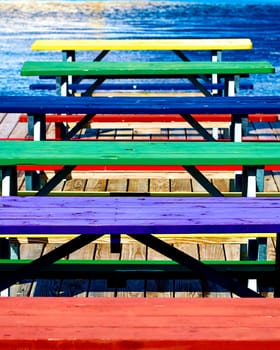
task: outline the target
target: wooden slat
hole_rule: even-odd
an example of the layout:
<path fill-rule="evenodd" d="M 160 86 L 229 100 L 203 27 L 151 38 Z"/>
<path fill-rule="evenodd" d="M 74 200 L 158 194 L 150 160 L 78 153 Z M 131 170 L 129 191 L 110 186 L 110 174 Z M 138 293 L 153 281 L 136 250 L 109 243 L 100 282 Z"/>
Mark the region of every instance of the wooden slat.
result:
<path fill-rule="evenodd" d="M 280 345 L 279 327 L 280 323 L 279 315 L 280 309 L 278 299 L 239 299 L 217 298 L 205 299 L 201 298 L 177 299 L 152 298 L 148 299 L 134 298 L 84 298 L 79 300 L 71 298 L 1 298 L 0 346 L 8 350 L 24 348 L 41 349 L 50 349 L 57 348 L 71 350 L 79 348 L 81 350 L 92 348 L 98 350 L 113 349 L 118 350 L 131 347 L 143 350 L 148 348 L 162 350 L 173 349 L 182 350 L 188 348 L 195 350 L 206 348 L 210 350 L 219 349 L 235 350 L 236 348 L 250 350 L 260 350 L 268 348 L 272 350 L 278 350 Z"/>
<path fill-rule="evenodd" d="M 279 210 L 280 202 L 278 198 L 252 198 L 238 197 L 216 198 L 208 197 L 204 198 L 194 197 L 190 198 L 184 197 L 129 197 L 124 197 L 0 197 L 1 214 L 0 221 L 0 231 L 3 235 L 10 234 L 49 234 L 53 233 L 58 234 L 104 234 L 110 233 L 123 234 L 149 234 L 208 233 L 251 233 L 278 232 L 280 224 L 279 217 Z M 66 220 L 70 217 L 76 220 Z"/>
<path fill-rule="evenodd" d="M 104 127 L 104 123 L 110 123 L 110 127 L 113 123 L 118 123 L 115 128 L 123 126 L 121 125 L 127 123 L 144 123 L 149 122 L 158 123 L 162 126 L 162 123 L 169 123 L 163 126 L 172 128 L 171 122 L 179 124 L 173 124 L 176 126 L 182 127 L 182 123 L 184 125 L 188 125 L 183 117 L 179 114 L 109 114 L 98 114 L 91 118 L 90 122 L 94 123 L 96 129 Z M 81 118 L 85 116 L 84 114 L 71 114 L 73 115 L 65 114 L 47 114 L 46 117 L 47 122 L 51 123 L 56 122 L 78 122 Z M 205 114 L 194 114 L 193 116 L 197 121 L 202 122 L 231 122 L 231 114 L 213 114 L 209 115 Z M 268 121 L 275 122 L 279 119 L 277 114 L 250 114 L 248 117 L 250 121 Z M 22 113 L 19 117 L 19 122 L 23 123 L 27 123 L 27 115 Z M 272 127 L 277 124 L 273 124 Z"/>
<path fill-rule="evenodd" d="M 111 97 L 105 96 L 101 97 L 97 95 L 94 99 L 90 97 L 79 98 L 70 96 L 66 98 L 62 96 L 0 96 L 0 111 L 11 113 L 28 113 L 37 115 L 46 114 L 94 114 L 114 114 L 118 115 L 123 114 L 138 114 L 142 115 L 145 114 L 161 116 L 161 115 L 188 114 L 200 114 L 213 115 L 215 121 L 217 114 L 221 115 L 228 114 L 254 114 L 258 113 L 267 114 L 279 114 L 280 96 L 237 96 L 233 97 L 171 96 L 160 96 L 156 97 L 152 96 L 115 96 Z"/>
<path fill-rule="evenodd" d="M 213 74 L 231 75 L 236 74 L 242 74 L 275 73 L 275 68 L 269 62 L 263 61 L 258 61 L 254 62 L 248 61 L 239 62 L 235 61 L 231 62 L 178 62 L 110 62 L 106 61 L 98 62 L 82 62 L 44 61 L 25 61 L 20 72 L 22 76 L 67 76 L 69 75 L 76 76 L 107 77 L 113 78 L 114 77 L 146 77 L 186 77 L 186 75 Z"/>
<path fill-rule="evenodd" d="M 15 165 L 117 165 L 192 165 L 196 166 L 243 165 L 253 166 L 276 165 L 280 165 L 280 145 L 276 142 L 250 142 L 242 143 L 224 142 L 160 142 L 120 141 L 111 142 L 107 141 L 98 142 L 86 141 L 81 142 L 53 141 L 28 142 L 24 141 L 0 141 L 0 165 L 4 166 Z"/>
<path fill-rule="evenodd" d="M 179 39 L 158 39 L 108 39 L 110 40 L 102 39 L 88 39 L 84 40 L 80 39 L 55 39 L 35 40 L 30 48 L 33 50 L 45 50 L 49 51 L 56 50 L 133 50 L 247 50 L 252 49 L 253 45 L 251 40 L 248 38 L 213 38 Z"/>

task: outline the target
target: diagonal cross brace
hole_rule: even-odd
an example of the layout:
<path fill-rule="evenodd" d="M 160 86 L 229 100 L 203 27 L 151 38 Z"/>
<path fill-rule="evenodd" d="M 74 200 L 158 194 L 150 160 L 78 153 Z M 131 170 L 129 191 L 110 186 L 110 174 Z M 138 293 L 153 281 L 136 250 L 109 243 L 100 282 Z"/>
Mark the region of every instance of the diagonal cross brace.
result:
<path fill-rule="evenodd" d="M 193 177 L 208 191 L 211 196 L 216 197 L 223 197 L 223 195 L 207 178 L 194 166 L 184 166 L 184 167 L 190 174 Z"/>
<path fill-rule="evenodd" d="M 64 140 L 68 140 L 75 136 L 77 132 L 81 130 L 84 126 L 87 123 L 96 115 L 94 114 L 87 114 L 78 122 L 76 124 L 72 129 L 67 132 L 63 138 Z"/>
<path fill-rule="evenodd" d="M 216 142 L 217 141 L 205 128 L 200 125 L 200 123 L 195 120 L 192 115 L 188 114 L 181 114 L 181 115 L 193 128 L 197 130 L 200 135 L 205 138 L 206 141 Z"/>
<path fill-rule="evenodd" d="M 62 245 L 50 252 L 33 261 L 29 264 L 20 269 L 11 275 L 9 279 L 0 280 L 0 291 L 10 287 L 14 284 L 25 279 L 32 279 L 39 271 L 48 266 L 56 261 L 61 259 L 67 255 L 79 249 L 97 239 L 104 235 L 102 234 L 98 235 L 81 235 Z"/>
<path fill-rule="evenodd" d="M 132 238 L 144 244 L 167 257 L 180 264 L 189 268 L 202 278 L 208 280 L 212 281 L 233 293 L 241 297 L 257 297 L 261 298 L 261 295 L 243 285 L 239 281 L 233 280 L 229 278 L 224 274 L 216 271 L 210 267 L 205 265 L 199 261 L 185 253 L 172 246 L 158 238 L 152 235 L 142 234 L 127 234 Z"/>
<path fill-rule="evenodd" d="M 49 192 L 53 190 L 62 180 L 66 178 L 66 176 L 77 166 L 75 165 L 73 166 L 65 166 L 60 170 L 36 193 L 36 196 L 43 196 L 49 194 Z"/>

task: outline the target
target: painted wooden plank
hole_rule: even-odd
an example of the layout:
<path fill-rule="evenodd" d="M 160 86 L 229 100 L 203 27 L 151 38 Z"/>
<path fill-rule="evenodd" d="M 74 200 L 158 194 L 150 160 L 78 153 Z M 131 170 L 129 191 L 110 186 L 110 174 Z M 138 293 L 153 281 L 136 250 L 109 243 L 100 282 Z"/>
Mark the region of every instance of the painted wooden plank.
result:
<path fill-rule="evenodd" d="M 51 61 L 25 61 L 20 72 L 21 76 L 78 76 L 105 77 L 109 78 L 132 77 L 186 77 L 186 75 L 213 74 L 229 75 L 240 74 L 275 73 L 275 69 L 268 61 L 255 61 L 212 62 L 112 62 L 108 61 L 96 62 L 73 62 Z"/>
<path fill-rule="evenodd" d="M 92 279 L 95 286 L 103 287 L 103 293 L 108 287 L 101 282 L 107 280 L 112 288 L 116 288 L 116 296 L 130 296 L 144 297 L 159 296 L 174 297 L 176 292 L 183 292 L 183 296 L 190 296 L 194 292 L 201 296 L 202 290 L 205 296 L 209 297 L 209 293 L 217 292 L 216 296 L 221 296 L 221 292 L 225 293 L 223 289 L 214 284 L 203 281 L 204 287 L 203 291 L 199 280 L 193 283 L 189 280 L 199 279 L 201 276 L 187 267 L 169 260 L 151 249 L 146 250 L 144 245 L 125 242 L 122 248 L 122 259 L 129 257 L 130 260 L 82 260 L 92 253 L 93 244 L 83 248 L 84 252 L 81 256 L 77 250 L 76 256 L 80 260 L 60 260 L 33 274 L 37 286 L 30 291 L 26 296 L 78 296 L 87 295 L 89 279 Z M 275 261 L 232 261 L 200 260 L 203 264 L 221 273 L 225 273 L 231 278 L 243 280 L 250 278 L 257 278 L 263 286 L 273 288 L 276 276 Z M 12 274 L 26 267 L 33 260 L 12 260 L 2 259 L 0 262 L 1 280 L 7 278 Z M 197 245 L 175 244 L 175 246 L 199 260 Z M 220 247 L 219 243 L 211 243 L 212 251 Z M 107 246 L 102 243 L 100 247 L 103 251 Z M 112 254 L 108 248 L 108 257 Z M 55 244 L 50 244 L 53 249 Z"/>
<path fill-rule="evenodd" d="M 79 98 L 70 96 L 66 98 L 61 96 L 0 96 L 0 111 L 8 113 L 26 113 L 38 115 L 48 113 L 79 114 L 86 114 L 91 113 L 92 115 L 99 114 L 159 114 L 163 115 L 170 114 L 247 114 L 262 113 L 269 114 L 274 113 L 279 114 L 280 97 L 276 96 L 246 96 L 224 97 L 187 97 L 183 96 L 169 97 L 132 97 L 122 97 L 118 96 L 112 97 L 87 97 Z"/>
<path fill-rule="evenodd" d="M 149 92 L 155 91 L 159 92 L 168 91 L 184 93 L 187 90 L 196 90 L 193 84 L 187 82 L 181 83 L 172 83 L 170 82 L 167 84 L 152 82 L 154 83 L 137 83 L 133 82 L 117 83 L 119 82 L 108 83 L 104 82 L 101 86 L 96 87 L 95 94 L 102 91 L 106 91 L 110 90 L 110 93 L 124 91 L 134 93 L 140 93 L 144 91 Z M 30 90 L 56 90 L 56 83 L 49 83 L 41 82 L 43 83 L 31 84 L 29 86 Z M 87 83 L 81 83 L 77 84 L 69 84 L 68 87 L 76 92 L 85 90 L 90 88 L 91 84 Z M 212 89 L 223 90 L 225 85 L 224 83 L 211 83 L 205 82 L 203 86 L 209 90 Z M 253 89 L 253 86 L 250 82 L 242 81 L 239 85 L 239 89 Z M 39 78 L 44 79 L 44 76 Z"/>
<path fill-rule="evenodd" d="M 74 234 L 78 232 L 82 234 L 105 234 L 109 233 L 146 234 L 199 233 L 203 232 L 210 233 L 250 233 L 279 232 L 280 224 L 280 217 L 279 210 L 280 202 L 278 198 L 247 198 L 241 197 L 237 198 L 198 198 L 168 197 L 164 198 L 142 197 L 100 197 L 96 198 L 86 197 L 81 198 L 61 197 L 0 197 L 1 212 L 0 219 L 0 234 L 7 234 Z M 67 220 L 68 217 L 75 218 L 75 220 Z M 39 206 L 41 210 L 36 210 Z"/>
<path fill-rule="evenodd" d="M 1 310 L 0 346 L 8 350 L 28 349 L 50 349 L 57 348 L 70 350 L 93 348 L 97 350 L 114 349 L 118 350 L 131 347 L 139 349 L 173 349 L 182 350 L 188 348 L 195 350 L 205 348 L 212 350 L 219 348 L 233 350 L 237 347 L 242 350 L 260 350 L 266 348 L 273 350 L 278 350 L 280 343 L 279 328 L 280 324 L 279 313 L 279 302 L 275 299 L 241 299 L 237 298 L 207 299 L 200 298 L 184 299 L 175 299 L 153 298 L 148 299 L 130 298 L 84 298 L 79 300 L 71 298 L 0 298 Z"/>
<path fill-rule="evenodd" d="M 88 39 L 84 40 L 80 39 L 46 39 L 36 40 L 32 43 L 31 50 L 45 50 L 49 51 L 56 50 L 138 50 L 213 50 L 250 50 L 253 46 L 252 41 L 248 38 L 212 38 L 180 39 L 160 39 L 155 39 Z"/>
<path fill-rule="evenodd" d="M 179 114 L 157 114 L 111 114 L 98 114 L 93 117 L 90 121 L 91 123 L 95 123 L 96 128 L 103 123 L 118 123 L 118 127 L 120 128 L 123 126 L 119 123 L 145 123 L 149 122 L 158 123 L 177 123 L 181 126 L 183 122 L 186 125 L 185 119 Z M 231 122 L 231 114 L 194 114 L 193 116 L 197 121 L 202 122 Z M 48 114 L 46 117 L 46 121 L 50 123 L 55 122 L 77 122 L 81 120 L 85 115 L 78 114 L 74 115 Z M 263 121 L 274 122 L 278 121 L 278 114 L 250 114 L 248 117 L 249 122 L 256 121 Z M 22 113 L 19 117 L 19 122 L 23 123 L 27 123 L 27 115 Z M 21 132 L 14 137 L 19 137 L 23 135 L 21 130 Z M 275 124 L 271 125 L 271 129 L 275 128 Z M 280 133 L 275 130 L 275 134 Z"/>
<path fill-rule="evenodd" d="M 77 142 L 59 141 L 43 141 L 37 142 L 15 141 L 0 141 L 0 166 L 39 165 L 62 165 L 66 166 L 79 165 L 162 165 L 206 166 L 231 165 L 256 166 L 273 165 L 280 165 L 280 145 L 276 142 L 267 142 L 263 143 L 257 142 L 240 143 L 222 142 L 179 142 L 181 141 L 167 142 L 115 141 L 100 141 L 96 142 L 90 141 Z"/>

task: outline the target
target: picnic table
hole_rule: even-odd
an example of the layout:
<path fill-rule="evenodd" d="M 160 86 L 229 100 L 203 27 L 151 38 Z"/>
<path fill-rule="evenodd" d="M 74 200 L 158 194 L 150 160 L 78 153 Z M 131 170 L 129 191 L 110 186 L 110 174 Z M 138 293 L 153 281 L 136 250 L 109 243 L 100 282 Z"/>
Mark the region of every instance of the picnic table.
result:
<path fill-rule="evenodd" d="M 97 61 L 101 61 L 111 50 L 124 51 L 122 50 L 133 51 L 135 50 L 140 51 L 173 51 L 181 60 L 186 61 L 190 60 L 184 51 L 210 51 L 211 62 L 217 62 L 222 60 L 222 52 L 226 50 L 251 50 L 253 47 L 252 41 L 248 38 L 204 38 L 182 39 L 144 39 L 88 39 L 84 40 L 74 39 L 51 39 L 35 40 L 31 46 L 32 50 L 55 51 L 62 51 L 62 61 L 76 61 L 76 51 L 100 51 L 98 55 L 92 60 Z M 219 81 L 217 74 L 213 74 L 210 82 L 216 85 Z M 214 89 L 211 93 L 218 94 L 220 90 Z M 72 84 L 72 77 L 68 76 L 68 83 Z"/>

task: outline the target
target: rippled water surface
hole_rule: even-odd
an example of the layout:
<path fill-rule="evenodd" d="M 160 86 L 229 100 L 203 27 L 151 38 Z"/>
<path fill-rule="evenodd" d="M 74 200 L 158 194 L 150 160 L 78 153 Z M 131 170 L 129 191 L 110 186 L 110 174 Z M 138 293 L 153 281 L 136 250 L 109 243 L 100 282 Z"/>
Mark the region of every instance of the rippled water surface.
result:
<path fill-rule="evenodd" d="M 35 94 L 29 88 L 29 84 L 38 80 L 34 78 L 20 77 L 20 69 L 23 61 L 32 59 L 49 60 L 61 59 L 60 53 L 40 52 L 32 52 L 30 48 L 33 41 L 37 39 L 62 38 L 174 38 L 201 37 L 250 37 L 254 44 L 254 51 L 228 52 L 224 53 L 224 60 L 268 60 L 276 67 L 277 73 L 273 75 L 261 75 L 252 77 L 255 86 L 253 94 L 261 94 L 274 95 L 280 93 L 280 77 L 278 70 L 280 63 L 280 26 L 279 22 L 280 2 L 275 0 L 260 1 L 254 0 L 232 1 L 114 1 L 0 1 L 0 56 L 0 94 Z M 178 59 L 170 53 L 111 52 L 107 59 L 112 60 L 129 60 L 133 59 L 142 60 L 163 60 Z M 206 53 L 191 52 L 189 56 L 193 59 L 209 59 Z M 92 53 L 78 52 L 78 59 L 86 59 L 91 57 Z"/>

